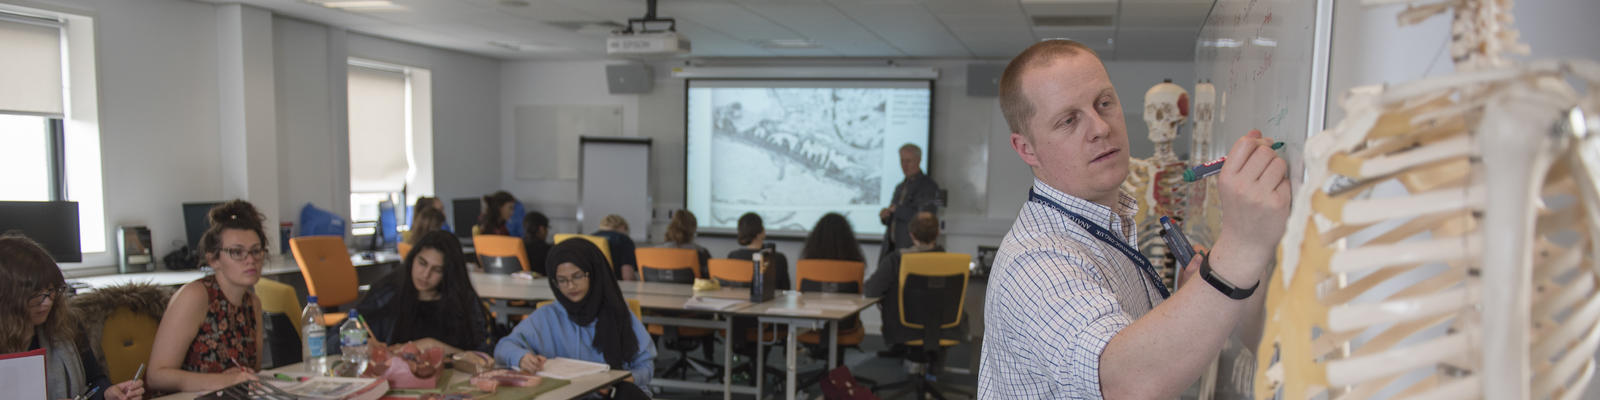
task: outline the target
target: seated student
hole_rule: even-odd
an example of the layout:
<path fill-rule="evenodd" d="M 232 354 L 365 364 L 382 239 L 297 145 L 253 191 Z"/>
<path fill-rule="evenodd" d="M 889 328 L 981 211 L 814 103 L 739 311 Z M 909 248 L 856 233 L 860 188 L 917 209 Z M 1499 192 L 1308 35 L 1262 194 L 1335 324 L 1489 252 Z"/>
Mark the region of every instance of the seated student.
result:
<path fill-rule="evenodd" d="M 857 261 L 865 261 L 860 245 L 856 238 L 852 227 L 847 219 L 838 213 L 829 213 L 821 217 L 808 235 L 801 254 L 800 259 L 823 259 Z"/>
<path fill-rule="evenodd" d="M 528 262 L 533 266 L 541 265 L 545 259 L 551 246 L 547 241 L 549 230 L 549 220 L 544 214 L 535 211 L 525 214 L 522 225 L 524 232 L 522 239 Z"/>
<path fill-rule="evenodd" d="M 494 356 L 498 364 L 535 373 L 541 369 L 546 359 L 559 357 L 607 364 L 613 369 L 627 369 L 633 374 L 628 380 L 647 391 L 653 374 L 656 351 L 649 335 L 638 318 L 631 313 L 604 257 L 597 246 L 585 240 L 568 240 L 553 246 L 545 263 L 547 279 L 552 290 L 557 293 L 557 302 L 541 307 L 517 325 L 509 336 L 502 338 L 495 348 Z"/>
<path fill-rule="evenodd" d="M 864 255 L 848 220 L 840 214 L 831 212 L 821 217 L 808 235 L 801 254 L 800 259 L 820 259 L 854 261 L 865 262 Z M 841 332 L 856 329 L 859 325 L 859 318 L 854 317 L 841 320 L 838 328 Z"/>
<path fill-rule="evenodd" d="M 921 338 L 921 332 L 908 329 L 900 323 L 898 299 L 898 291 L 900 267 L 903 254 L 922 252 L 944 252 L 942 246 L 938 245 L 939 223 L 936 217 L 930 212 L 919 212 L 910 222 L 908 228 L 913 246 L 901 249 L 891 253 L 880 260 L 877 268 L 865 283 L 864 295 L 868 297 L 881 297 L 878 305 L 882 319 L 882 330 L 884 342 L 892 344 L 890 351 L 878 352 L 881 357 L 898 357 L 903 355 L 906 349 L 901 343 L 910 340 Z"/>
<path fill-rule="evenodd" d="M 709 277 L 707 267 L 710 256 L 709 250 L 695 243 L 694 240 L 697 234 L 697 220 L 694 214 L 687 210 L 678 210 L 673 214 L 664 236 L 665 242 L 657 247 L 664 248 L 693 249 L 697 253 L 699 265 L 699 276 L 703 278 Z"/>
<path fill-rule="evenodd" d="M 474 234 L 511 235 L 510 231 L 507 227 L 507 222 L 513 215 L 518 200 L 510 193 L 503 191 L 498 191 L 492 194 L 482 197 L 483 207 L 477 224 L 473 229 Z"/>
<path fill-rule="evenodd" d="M 591 235 L 606 237 L 614 268 L 614 276 L 624 280 L 638 280 L 637 273 L 637 265 L 635 251 L 635 244 L 629 236 L 629 227 L 627 221 L 619 215 L 613 214 L 604 217 L 599 224 L 599 229 Z"/>
<path fill-rule="evenodd" d="M 366 294 L 358 308 L 370 326 L 374 340 L 396 346 L 409 342 L 416 343 L 420 349 L 441 348 L 447 354 L 463 351 L 491 351 L 490 324 L 487 311 L 471 284 L 461 244 L 452 233 L 434 230 L 422 236 L 397 270 Z"/>
<path fill-rule="evenodd" d="M 754 213 L 745 213 L 739 218 L 737 228 L 737 242 L 743 246 L 728 253 L 727 258 L 753 260 L 754 254 L 758 253 L 764 245 L 766 234 L 762 218 Z M 778 289 L 787 290 L 791 289 L 789 264 L 785 255 L 780 252 L 774 252 L 773 265 L 777 271 L 781 272 L 776 279 Z"/>
<path fill-rule="evenodd" d="M 406 244 L 416 245 L 421 238 L 428 233 L 435 231 L 442 231 L 445 221 L 445 217 L 443 213 L 437 210 L 430 208 L 425 208 L 419 210 L 414 217 L 410 226 L 409 230 L 404 233 L 404 240 Z"/>
<path fill-rule="evenodd" d="M 198 245 L 206 263 L 215 273 L 184 285 L 173 296 L 161 320 L 151 352 L 147 382 L 151 389 L 162 391 L 210 391 L 248 380 L 255 380 L 260 361 L 263 326 L 260 300 L 252 291 L 268 254 L 262 223 L 264 218 L 249 202 L 234 200 L 215 207 L 208 212 L 209 225 Z"/>
<path fill-rule="evenodd" d="M 431 208 L 436 210 L 444 216 L 446 212 L 445 203 L 440 198 L 429 196 L 419 196 L 413 205 L 412 210 L 413 215 L 422 209 Z M 440 224 L 442 230 L 455 232 L 446 221 Z M 416 224 L 414 215 L 412 224 Z"/>
<path fill-rule="evenodd" d="M 0 305 L 0 354 L 23 352 L 43 348 L 46 352 L 44 385 L 48 399 L 74 398 L 92 388 L 104 388 L 89 399 L 106 400 L 141 399 L 145 390 L 141 381 L 128 381 L 112 386 L 106 373 L 91 350 L 75 321 L 71 321 L 71 307 L 65 294 L 67 287 L 60 269 L 48 253 L 32 240 L 20 235 L 0 235 Z"/>

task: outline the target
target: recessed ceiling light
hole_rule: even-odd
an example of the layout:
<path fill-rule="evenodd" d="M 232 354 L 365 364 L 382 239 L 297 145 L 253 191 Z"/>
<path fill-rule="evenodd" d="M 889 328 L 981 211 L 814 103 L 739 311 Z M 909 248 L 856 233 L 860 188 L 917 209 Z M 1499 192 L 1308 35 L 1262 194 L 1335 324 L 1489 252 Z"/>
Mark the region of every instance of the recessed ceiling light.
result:
<path fill-rule="evenodd" d="M 505 49 L 520 52 L 555 52 L 570 51 L 570 49 L 561 46 L 538 43 L 515 42 L 501 41 L 489 41 L 491 45 Z"/>
<path fill-rule="evenodd" d="M 402 10 L 406 7 L 395 4 L 389 0 L 325 0 L 323 1 L 309 1 L 309 2 L 329 8 L 351 11 L 387 11 Z"/>
<path fill-rule="evenodd" d="M 817 48 L 820 47 L 820 43 L 807 39 L 771 39 L 760 42 L 761 47 L 767 48 L 790 49 Z"/>

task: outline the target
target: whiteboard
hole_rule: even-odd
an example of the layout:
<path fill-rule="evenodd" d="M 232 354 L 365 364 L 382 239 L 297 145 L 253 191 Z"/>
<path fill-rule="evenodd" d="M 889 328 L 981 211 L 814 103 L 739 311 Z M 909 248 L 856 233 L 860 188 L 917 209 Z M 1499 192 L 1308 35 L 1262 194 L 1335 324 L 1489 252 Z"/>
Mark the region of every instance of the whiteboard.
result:
<path fill-rule="evenodd" d="M 573 180 L 579 177 L 579 162 L 577 151 L 581 136 L 621 136 L 623 128 L 623 111 L 620 105 L 519 105 L 514 108 L 514 119 L 516 139 L 515 177 L 524 180 L 559 179 Z"/>
<path fill-rule="evenodd" d="M 1196 80 L 1212 82 L 1216 89 L 1216 114 L 1211 147 L 1204 159 L 1209 160 L 1225 155 L 1233 142 L 1253 129 L 1261 130 L 1263 135 L 1287 143 L 1281 153 L 1290 163 L 1291 177 L 1296 189 L 1303 180 L 1303 148 L 1306 138 L 1322 129 L 1323 122 L 1329 28 L 1331 20 L 1331 0 L 1217 0 L 1201 29 L 1196 45 Z"/>
<path fill-rule="evenodd" d="M 650 191 L 650 138 L 582 136 L 580 142 L 581 166 L 579 184 L 579 202 L 578 219 L 580 232 L 591 232 L 596 230 L 602 218 L 610 214 L 620 215 L 628 222 L 630 238 L 640 243 L 648 242 L 647 235 L 651 224 L 652 210 Z"/>

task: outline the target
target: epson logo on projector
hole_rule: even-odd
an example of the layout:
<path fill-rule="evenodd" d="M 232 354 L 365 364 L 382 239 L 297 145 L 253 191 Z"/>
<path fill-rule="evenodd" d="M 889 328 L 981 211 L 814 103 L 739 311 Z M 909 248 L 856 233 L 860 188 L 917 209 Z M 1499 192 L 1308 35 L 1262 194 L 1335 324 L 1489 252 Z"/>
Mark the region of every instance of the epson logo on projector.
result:
<path fill-rule="evenodd" d="M 651 54 L 688 52 L 689 44 L 678 35 L 670 32 L 664 33 L 614 35 L 607 40 L 607 48 L 608 54 Z"/>

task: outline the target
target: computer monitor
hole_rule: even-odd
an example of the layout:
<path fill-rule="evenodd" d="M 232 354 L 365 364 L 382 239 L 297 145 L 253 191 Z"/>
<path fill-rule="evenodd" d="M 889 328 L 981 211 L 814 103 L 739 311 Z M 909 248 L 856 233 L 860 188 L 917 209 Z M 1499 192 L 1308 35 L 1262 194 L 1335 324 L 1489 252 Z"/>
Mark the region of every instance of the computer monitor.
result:
<path fill-rule="evenodd" d="M 215 207 L 222 204 L 222 202 L 187 202 L 182 204 L 183 215 L 187 239 L 187 245 L 191 251 L 198 251 L 198 245 L 202 237 L 209 227 L 209 220 L 208 215 L 210 210 Z"/>
<path fill-rule="evenodd" d="M 43 246 L 56 262 L 82 262 L 79 225 L 79 207 L 77 202 L 63 201 L 30 202 L 22 201 L 0 201 L 0 233 L 21 233 Z"/>
<path fill-rule="evenodd" d="M 452 224 L 458 237 L 469 238 L 472 236 L 472 228 L 475 224 L 481 212 L 481 200 L 477 198 L 462 198 L 452 200 L 452 205 L 454 220 Z"/>

